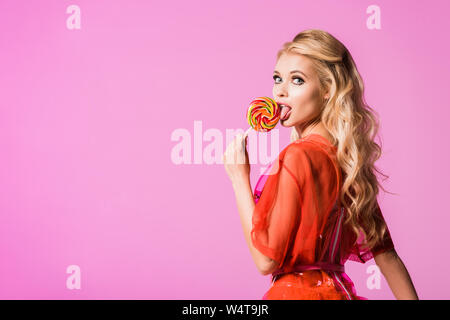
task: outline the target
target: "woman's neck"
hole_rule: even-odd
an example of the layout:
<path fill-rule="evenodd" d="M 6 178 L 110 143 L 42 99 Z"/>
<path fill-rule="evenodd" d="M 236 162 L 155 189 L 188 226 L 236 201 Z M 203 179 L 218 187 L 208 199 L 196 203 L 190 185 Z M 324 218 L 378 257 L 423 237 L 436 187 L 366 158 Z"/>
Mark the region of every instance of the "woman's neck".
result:
<path fill-rule="evenodd" d="M 298 133 L 300 138 L 303 138 L 311 134 L 317 134 L 322 136 L 328 139 L 329 140 L 331 140 L 331 136 L 325 128 L 322 122 L 321 122 L 314 124 L 302 129 L 298 127 L 296 127 L 297 133 Z"/>

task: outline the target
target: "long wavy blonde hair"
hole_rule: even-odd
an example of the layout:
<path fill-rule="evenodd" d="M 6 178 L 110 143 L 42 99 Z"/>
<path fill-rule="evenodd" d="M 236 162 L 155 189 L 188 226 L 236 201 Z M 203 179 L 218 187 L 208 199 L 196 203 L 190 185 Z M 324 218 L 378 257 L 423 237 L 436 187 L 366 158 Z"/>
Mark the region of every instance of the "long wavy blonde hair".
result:
<path fill-rule="evenodd" d="M 277 55 L 277 61 L 283 53 L 297 53 L 312 59 L 314 68 L 320 80 L 320 90 L 329 92 L 329 97 L 324 104 L 319 120 L 329 132 L 333 139 L 332 143 L 337 147 L 337 160 L 343 174 L 343 184 L 339 197 L 348 214 L 344 223 L 350 225 L 358 238 L 361 230 L 365 237 L 367 247 L 371 249 L 382 239 L 386 231 L 386 225 L 374 214 L 377 204 L 377 195 L 380 187 L 386 191 L 377 180 L 375 171 L 387 178 L 374 164 L 381 156 L 381 147 L 374 140 L 379 130 L 378 114 L 365 103 L 364 96 L 364 84 L 353 59 L 346 47 L 338 40 L 330 34 L 322 30 L 312 29 L 297 34 L 291 42 L 286 42 Z M 291 142 L 299 139 L 298 133 L 294 126 L 291 132 Z"/>

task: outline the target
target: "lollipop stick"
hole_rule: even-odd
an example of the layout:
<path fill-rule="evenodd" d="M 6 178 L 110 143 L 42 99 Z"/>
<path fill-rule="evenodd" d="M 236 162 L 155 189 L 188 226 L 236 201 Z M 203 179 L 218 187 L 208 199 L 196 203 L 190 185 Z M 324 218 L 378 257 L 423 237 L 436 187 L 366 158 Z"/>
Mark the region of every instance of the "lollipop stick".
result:
<path fill-rule="evenodd" d="M 244 134 L 244 137 L 246 137 L 252 128 L 253 127 L 249 127 Z"/>

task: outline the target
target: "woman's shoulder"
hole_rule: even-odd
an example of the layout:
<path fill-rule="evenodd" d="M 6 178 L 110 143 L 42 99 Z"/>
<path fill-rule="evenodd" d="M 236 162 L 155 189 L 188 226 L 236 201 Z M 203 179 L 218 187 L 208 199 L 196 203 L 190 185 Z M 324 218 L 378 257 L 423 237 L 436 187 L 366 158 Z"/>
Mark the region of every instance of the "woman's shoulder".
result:
<path fill-rule="evenodd" d="M 279 158 L 285 167 L 292 169 L 292 171 L 298 171 L 298 175 L 303 174 L 311 170 L 324 174 L 328 171 L 330 175 L 339 174 L 339 166 L 337 161 L 336 150 L 332 145 L 313 137 L 316 139 L 299 139 L 292 142 L 284 148 L 280 154 Z"/>
<path fill-rule="evenodd" d="M 339 178 L 333 179 L 333 177 L 338 177 L 337 165 L 333 159 L 321 145 L 309 140 L 296 140 L 285 147 L 279 155 L 279 162 L 276 162 L 277 167 L 276 171 L 283 167 L 296 180 L 301 189 L 311 187 L 318 184 L 313 182 L 313 180 L 319 181 L 323 185 L 331 183 Z M 324 188 L 327 190 L 330 188 Z"/>
<path fill-rule="evenodd" d="M 280 158 L 296 158 L 308 156 L 309 157 L 319 157 L 324 154 L 329 155 L 334 153 L 334 147 L 330 144 L 326 144 L 322 141 L 316 137 L 312 137 L 308 139 L 299 139 L 292 142 L 283 149 L 280 154 Z"/>

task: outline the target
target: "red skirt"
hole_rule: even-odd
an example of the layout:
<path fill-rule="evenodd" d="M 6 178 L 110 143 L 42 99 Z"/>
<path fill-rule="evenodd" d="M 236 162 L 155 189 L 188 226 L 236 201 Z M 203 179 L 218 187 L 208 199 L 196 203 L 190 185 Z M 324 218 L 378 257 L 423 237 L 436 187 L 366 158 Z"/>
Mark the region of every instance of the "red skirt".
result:
<path fill-rule="evenodd" d="M 281 274 L 273 278 L 271 287 L 263 296 L 262 300 L 366 300 L 368 299 L 357 295 L 352 281 L 344 272 L 340 272 L 320 270 L 309 270 L 306 271 Z"/>

